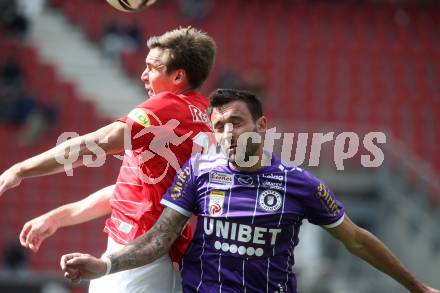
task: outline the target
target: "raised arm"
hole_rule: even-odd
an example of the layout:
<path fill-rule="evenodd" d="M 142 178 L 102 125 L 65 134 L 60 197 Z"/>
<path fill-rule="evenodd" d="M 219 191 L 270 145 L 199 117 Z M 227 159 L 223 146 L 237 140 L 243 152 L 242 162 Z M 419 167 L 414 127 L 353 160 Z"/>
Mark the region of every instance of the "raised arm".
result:
<path fill-rule="evenodd" d="M 361 258 L 377 269 L 390 276 L 410 291 L 414 293 L 440 293 L 440 291 L 428 287 L 415 278 L 380 240 L 368 231 L 354 224 L 346 215 L 344 220 L 341 224 L 334 228 L 326 228 L 327 231 L 334 237 L 342 242 L 351 253 Z"/>
<path fill-rule="evenodd" d="M 75 253 L 63 255 L 61 259 L 61 267 L 65 272 L 65 276 L 73 281 L 78 281 L 82 279 L 92 279 L 100 277 L 106 274 L 109 268 L 109 273 L 113 273 L 138 267 L 151 263 L 168 252 L 171 246 L 177 238 L 189 218 L 170 208 L 165 208 L 161 216 L 152 228 L 146 233 L 132 242 L 122 249 L 108 256 L 108 260 L 102 260 L 87 254 Z"/>
<path fill-rule="evenodd" d="M 24 178 L 35 177 L 59 173 L 64 171 L 64 164 L 59 163 L 60 159 L 56 160 L 67 155 L 73 168 L 84 164 L 84 156 L 88 155 L 95 159 L 99 150 L 107 154 L 117 153 L 123 151 L 124 147 L 124 134 L 128 125 L 122 122 L 114 122 L 108 125 L 88 134 L 70 139 L 45 152 L 16 164 L 4 172 L 0 177 L 0 196 L 8 189 L 18 186 Z"/>
<path fill-rule="evenodd" d="M 53 234 L 61 227 L 69 226 L 78 224 L 92 220 L 111 213 L 110 199 L 114 189 L 114 185 L 111 185 L 100 190 L 79 201 L 67 204 L 59 207 L 29 221 L 24 225 L 20 234 L 20 241 L 21 245 L 30 249 L 35 252 L 38 251 L 40 246 L 45 239 Z"/>

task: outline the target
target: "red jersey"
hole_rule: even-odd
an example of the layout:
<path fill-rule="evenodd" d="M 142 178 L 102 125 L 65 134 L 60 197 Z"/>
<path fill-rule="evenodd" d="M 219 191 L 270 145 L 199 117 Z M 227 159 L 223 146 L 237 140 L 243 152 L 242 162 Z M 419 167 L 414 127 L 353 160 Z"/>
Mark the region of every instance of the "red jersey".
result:
<path fill-rule="evenodd" d="M 176 95 L 169 92 L 165 92 L 154 96 L 139 105 L 126 116 L 117 120 L 131 125 L 131 133 L 126 136 L 126 150 L 123 161 L 111 200 L 112 212 L 111 217 L 106 220 L 105 232 L 118 243 L 126 244 L 148 231 L 155 223 L 163 211 L 163 207 L 160 203 L 162 196 L 171 184 L 178 169 L 188 160 L 192 153 L 202 141 L 206 141 L 210 132 L 209 124 L 206 113 L 208 102 L 207 98 L 195 93 L 191 93 L 184 95 Z M 171 257 L 175 261 L 179 260 L 187 248 L 192 236 L 189 225 L 187 226 L 173 246 L 170 252 Z M 127 147 L 127 143 L 131 143 L 131 148 Z M 198 151 L 202 150 L 198 146 Z"/>

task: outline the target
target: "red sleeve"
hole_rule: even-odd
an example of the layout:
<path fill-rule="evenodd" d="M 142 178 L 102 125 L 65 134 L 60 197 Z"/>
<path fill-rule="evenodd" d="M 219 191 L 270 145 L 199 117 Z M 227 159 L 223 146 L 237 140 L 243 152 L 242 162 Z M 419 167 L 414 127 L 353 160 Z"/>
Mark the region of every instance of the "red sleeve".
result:
<path fill-rule="evenodd" d="M 154 134 L 143 131 L 151 125 L 159 126 L 165 124 L 173 115 L 173 113 L 179 113 L 175 101 L 176 96 L 171 93 L 161 93 L 140 104 L 135 108 L 129 112 L 127 116 L 117 119 L 117 121 L 126 123 L 130 128 L 130 135 L 131 149 L 135 150 L 144 147 L 148 147 Z"/>

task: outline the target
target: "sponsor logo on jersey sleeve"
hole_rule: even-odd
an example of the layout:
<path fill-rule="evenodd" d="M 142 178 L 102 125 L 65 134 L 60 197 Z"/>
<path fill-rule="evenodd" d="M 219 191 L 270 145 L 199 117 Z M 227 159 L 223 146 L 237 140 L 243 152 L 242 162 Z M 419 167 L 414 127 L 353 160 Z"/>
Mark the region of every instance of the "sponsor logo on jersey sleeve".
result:
<path fill-rule="evenodd" d="M 210 183 L 216 183 L 226 185 L 231 185 L 233 181 L 233 175 L 231 174 L 220 172 L 211 172 L 210 175 Z"/>
<path fill-rule="evenodd" d="M 212 216 L 220 216 L 223 212 L 223 207 L 225 195 L 224 191 L 213 190 L 210 194 L 209 199 L 209 214 Z"/>
<path fill-rule="evenodd" d="M 180 198 L 182 194 L 182 190 L 185 183 L 185 182 L 191 178 L 191 174 L 190 169 L 188 166 L 186 167 L 178 173 L 176 182 L 172 188 L 171 193 L 171 197 L 175 200 L 179 199 Z"/>
<path fill-rule="evenodd" d="M 145 127 L 147 127 L 151 125 L 151 123 L 149 118 L 147 114 L 144 110 L 139 108 L 134 108 L 128 115 L 128 117 L 139 124 Z"/>
<path fill-rule="evenodd" d="M 328 189 L 325 184 L 320 183 L 317 188 L 316 197 L 321 200 L 322 203 L 328 208 L 329 212 L 333 215 L 337 215 L 340 211 L 338 206 L 335 200 L 330 194 Z"/>
<path fill-rule="evenodd" d="M 261 192 L 258 198 L 258 203 L 261 208 L 268 212 L 274 212 L 278 210 L 281 207 L 282 203 L 282 198 L 281 194 L 277 191 L 271 190 L 266 190 L 262 192 Z"/>

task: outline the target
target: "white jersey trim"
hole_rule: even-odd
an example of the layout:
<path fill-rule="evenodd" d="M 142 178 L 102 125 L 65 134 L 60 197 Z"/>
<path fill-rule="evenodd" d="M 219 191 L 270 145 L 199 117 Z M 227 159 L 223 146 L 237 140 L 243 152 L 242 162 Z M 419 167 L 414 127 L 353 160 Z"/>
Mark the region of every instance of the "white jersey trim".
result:
<path fill-rule="evenodd" d="M 245 281 L 245 260 L 243 257 L 242 270 L 242 285 L 244 288 L 246 292 Z"/>
<path fill-rule="evenodd" d="M 220 284 L 219 293 L 223 292 L 222 291 L 222 287 L 221 272 L 221 259 L 222 255 L 220 252 L 219 257 L 218 272 L 218 281 Z"/>
<path fill-rule="evenodd" d="M 286 266 L 286 282 L 284 283 L 284 287 L 286 288 L 287 291 L 287 284 L 289 280 L 289 266 L 290 260 L 293 255 L 293 251 L 295 246 L 293 239 L 294 239 L 295 231 L 295 225 L 293 225 L 292 230 L 292 235 L 290 238 L 290 248 L 288 251 L 288 256 Z"/>
<path fill-rule="evenodd" d="M 198 293 L 203 281 L 203 277 L 204 273 L 203 268 L 202 256 L 204 255 L 205 245 L 206 244 L 205 237 L 205 233 L 202 234 L 203 243 L 202 248 L 202 252 L 199 257 L 200 267 L 201 271 L 200 276 L 200 281 L 196 289 Z M 208 211 L 207 210 L 207 196 L 210 184 L 211 184 L 211 176 L 208 176 L 208 183 L 206 187 L 206 190 L 204 194 L 204 206 L 203 206 L 205 215 Z"/>
<path fill-rule="evenodd" d="M 269 276 L 270 260 L 270 256 L 267 260 L 267 266 L 266 279 L 267 277 L 266 284 L 266 293 L 269 293 L 269 282 L 270 284 Z"/>
<path fill-rule="evenodd" d="M 345 212 L 337 221 L 331 224 L 326 225 L 322 225 L 323 227 L 328 228 L 334 228 L 340 225 L 343 221 L 345 217 Z"/>
<path fill-rule="evenodd" d="M 281 224 L 281 223 L 284 213 L 285 203 L 287 187 L 287 172 L 288 171 L 284 170 L 284 185 L 283 194 L 282 205 L 282 209 L 279 220 L 278 224 L 278 228 Z M 275 250 L 275 246 L 273 249 Z"/>
<path fill-rule="evenodd" d="M 162 199 L 160 203 L 163 205 L 168 207 L 174 210 L 175 210 L 185 216 L 190 217 L 192 216 L 192 212 L 188 211 L 177 205 L 171 202 L 164 199 Z"/>

